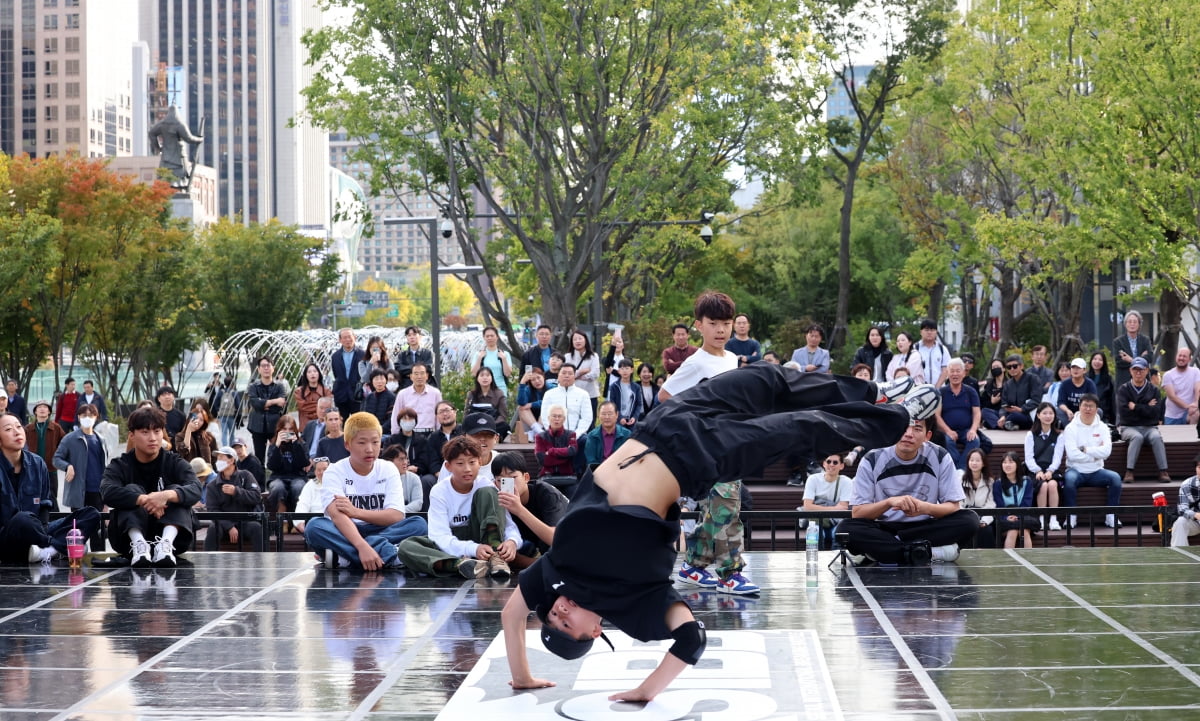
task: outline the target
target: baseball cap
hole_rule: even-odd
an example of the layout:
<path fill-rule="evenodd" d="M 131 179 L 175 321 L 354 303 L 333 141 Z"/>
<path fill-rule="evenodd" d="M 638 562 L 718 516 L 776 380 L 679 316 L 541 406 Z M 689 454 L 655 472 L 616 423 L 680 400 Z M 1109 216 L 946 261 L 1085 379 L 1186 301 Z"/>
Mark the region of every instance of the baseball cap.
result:
<path fill-rule="evenodd" d="M 589 652 L 595 639 L 577 639 L 552 626 L 547 622 L 546 617 L 549 610 L 549 605 L 539 605 L 536 610 L 536 614 L 543 623 L 540 635 L 543 644 L 547 650 L 566 660 L 574 660 Z M 615 651 L 615 647 L 605 634 L 601 632 L 600 637 L 608 644 L 611 650 Z"/>
<path fill-rule="evenodd" d="M 247 447 L 247 443 L 244 439 L 240 438 L 236 438 L 231 445 L 234 447 L 240 446 Z"/>
<path fill-rule="evenodd" d="M 217 449 L 217 454 L 221 455 L 225 455 L 231 457 L 236 457 L 236 453 L 234 449 L 230 446 L 222 446 Z"/>
<path fill-rule="evenodd" d="M 1071 361 L 1071 366 L 1074 367 L 1086 369 L 1087 367 L 1087 363 L 1082 357 L 1077 357 Z"/>
<path fill-rule="evenodd" d="M 1149 369 L 1149 364 L 1145 358 L 1138 357 L 1134 359 L 1131 363 L 1131 368 Z"/>
<path fill-rule="evenodd" d="M 467 415 L 462 424 L 466 434 L 471 435 L 481 433 L 487 433 L 498 434 L 496 421 L 490 414 L 479 412 L 475 412 Z"/>

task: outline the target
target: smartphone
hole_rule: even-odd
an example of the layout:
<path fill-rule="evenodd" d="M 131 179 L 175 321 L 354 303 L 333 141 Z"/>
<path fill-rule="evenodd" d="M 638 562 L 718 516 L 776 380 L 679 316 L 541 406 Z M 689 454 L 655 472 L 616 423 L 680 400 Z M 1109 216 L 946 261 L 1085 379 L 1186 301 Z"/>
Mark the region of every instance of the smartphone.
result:
<path fill-rule="evenodd" d="M 502 477 L 500 480 L 500 492 L 515 493 L 515 478 L 507 477 Z"/>
<path fill-rule="evenodd" d="M 528 375 L 530 374 L 532 369 L 532 365 L 525 365 L 523 368 L 523 377 Z"/>

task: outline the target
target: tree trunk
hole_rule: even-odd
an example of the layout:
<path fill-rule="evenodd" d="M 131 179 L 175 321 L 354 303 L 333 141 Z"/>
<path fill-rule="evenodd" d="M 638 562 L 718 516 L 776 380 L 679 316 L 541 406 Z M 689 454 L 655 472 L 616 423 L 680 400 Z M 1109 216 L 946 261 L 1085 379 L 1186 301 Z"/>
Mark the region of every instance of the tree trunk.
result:
<path fill-rule="evenodd" d="M 839 230 L 838 276 L 839 282 L 835 322 L 829 341 L 830 351 L 839 349 L 845 345 L 848 331 L 849 302 L 851 280 L 850 263 L 850 246 L 852 213 L 858 166 L 857 161 L 846 164 L 846 176 L 843 186 L 843 202 L 840 213 Z"/>
<path fill-rule="evenodd" d="M 1014 307 L 1017 297 L 1016 287 L 1014 282 L 1015 274 L 1012 268 L 1005 267 L 1000 269 L 999 280 L 1000 299 L 998 313 L 998 338 L 993 358 L 1001 358 L 1007 353 L 1007 349 L 1013 346 L 1014 326 Z"/>
<path fill-rule="evenodd" d="M 1159 301 L 1161 334 L 1156 345 L 1158 356 L 1157 360 L 1159 368 L 1164 372 L 1174 366 L 1174 358 L 1179 346 L 1182 318 L 1184 310 L 1189 306 L 1184 298 L 1172 288 L 1168 287 L 1161 292 Z"/>

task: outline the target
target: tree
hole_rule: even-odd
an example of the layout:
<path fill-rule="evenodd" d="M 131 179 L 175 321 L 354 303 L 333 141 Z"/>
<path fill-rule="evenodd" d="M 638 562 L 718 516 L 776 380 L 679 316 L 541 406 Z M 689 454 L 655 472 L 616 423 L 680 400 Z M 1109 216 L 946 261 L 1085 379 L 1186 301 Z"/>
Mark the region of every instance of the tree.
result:
<path fill-rule="evenodd" d="M 29 267 L 28 308 L 54 360 L 57 384 L 64 344 L 79 349 L 94 315 L 114 288 L 123 288 L 121 280 L 127 260 L 142 244 L 162 231 L 167 200 L 173 192 L 166 183 L 145 184 L 109 172 L 102 159 L 86 159 L 76 155 L 56 155 L 36 160 L 24 155 L 6 160 L 9 206 L 5 211 L 10 218 L 23 217 L 21 237 L 38 240 L 49 252 Z"/>
<path fill-rule="evenodd" d="M 339 280 L 336 257 L 328 253 L 328 241 L 303 235 L 292 226 L 286 226 L 276 221 L 243 225 L 239 219 L 223 218 L 202 231 L 200 241 L 203 251 L 193 282 L 200 305 L 195 319 L 200 332 L 216 347 L 236 332 L 253 328 L 276 330 L 297 328 L 306 315 Z"/>
<path fill-rule="evenodd" d="M 17 379 L 21 387 L 26 387 L 37 367 L 50 351 L 49 343 L 30 299 L 47 291 L 50 269 L 59 263 L 59 248 L 56 239 L 61 232 L 61 224 L 54 218 L 35 211 L 25 214 L 0 214 L 0 364 L 4 377 Z M 0 156 L 0 179 L 7 164 L 7 156 Z"/>
<path fill-rule="evenodd" d="M 807 168 L 818 162 L 827 176 L 835 181 L 842 193 L 838 238 L 838 289 L 835 317 L 829 345 L 834 350 L 845 344 L 851 304 L 851 244 L 853 209 L 857 184 L 864 163 L 884 156 L 890 141 L 887 125 L 898 102 L 919 89 L 917 68 L 935 59 L 944 44 L 950 4 L 945 0 L 804 0 L 802 10 L 812 23 L 823 70 L 839 93 L 844 93 L 853 116 L 825 118 L 826 93 L 814 95 L 801 86 L 787 95 L 803 131 L 788 144 L 782 167 Z M 875 63 L 865 78 L 856 73 L 855 58 L 862 55 L 864 42 L 882 28 L 885 58 Z M 807 128 L 823 126 L 824 152 L 817 155 Z M 795 188 L 803 188 L 808 184 L 791 174 Z"/>
<path fill-rule="evenodd" d="M 383 327 L 405 327 L 412 324 L 421 317 L 413 298 L 404 289 L 398 289 L 383 281 L 367 277 L 354 289 L 371 292 L 387 292 L 389 297 L 388 307 L 367 310 L 362 321 L 362 326 L 377 325 Z"/>
<path fill-rule="evenodd" d="M 495 300 L 494 261 L 467 232 L 463 220 L 476 212 L 496 213 L 503 232 L 517 240 L 538 274 L 544 319 L 558 329 L 575 325 L 579 303 L 598 276 L 606 287 L 610 258 L 637 234 L 639 222 L 671 217 L 695 218 L 701 209 L 725 206 L 731 189 L 722 172 L 758 137 L 772 137 L 770 117 L 778 106 L 767 92 L 773 52 L 805 41 L 786 6 L 764 0 L 732 4 L 666 0 L 651 4 L 614 0 L 566 4 L 532 0 L 461 0 L 396 3 L 368 0 L 334 0 L 331 4 L 355 11 L 353 24 L 327 28 L 305 37 L 318 76 L 305 92 L 310 113 L 319 126 L 342 129 L 365 144 L 362 156 L 373 168 L 372 193 L 388 188 L 399 197 L 408 186 L 438 192 L 452 211 L 466 263 L 483 265 L 489 273 L 470 280 L 487 316 L 512 325 Z M 482 208 L 473 206 L 472 192 L 482 198 Z"/>
<path fill-rule="evenodd" d="M 452 275 L 442 275 L 440 279 L 439 294 L 439 312 L 442 317 L 439 321 L 443 321 L 448 315 L 457 315 L 474 323 L 482 319 L 479 310 L 476 297 L 467 283 Z M 429 322 L 425 327 L 432 327 L 430 277 L 428 266 L 423 266 L 415 281 L 410 285 L 404 286 L 400 291 L 409 297 L 412 303 L 411 319 L 414 323 L 418 321 L 423 324 Z"/>

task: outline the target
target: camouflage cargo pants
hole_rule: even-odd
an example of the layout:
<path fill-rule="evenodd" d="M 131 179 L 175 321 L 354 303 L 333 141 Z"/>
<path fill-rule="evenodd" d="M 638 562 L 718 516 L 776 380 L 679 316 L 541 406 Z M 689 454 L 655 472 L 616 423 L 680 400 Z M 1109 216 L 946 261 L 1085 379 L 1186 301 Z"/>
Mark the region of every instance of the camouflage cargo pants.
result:
<path fill-rule="evenodd" d="M 708 568 L 713 573 L 722 579 L 740 571 L 745 565 L 741 555 L 744 531 L 740 518 L 741 504 L 741 480 L 716 483 L 700 506 L 701 516 L 694 531 L 688 536 L 685 559 L 689 565 Z"/>

